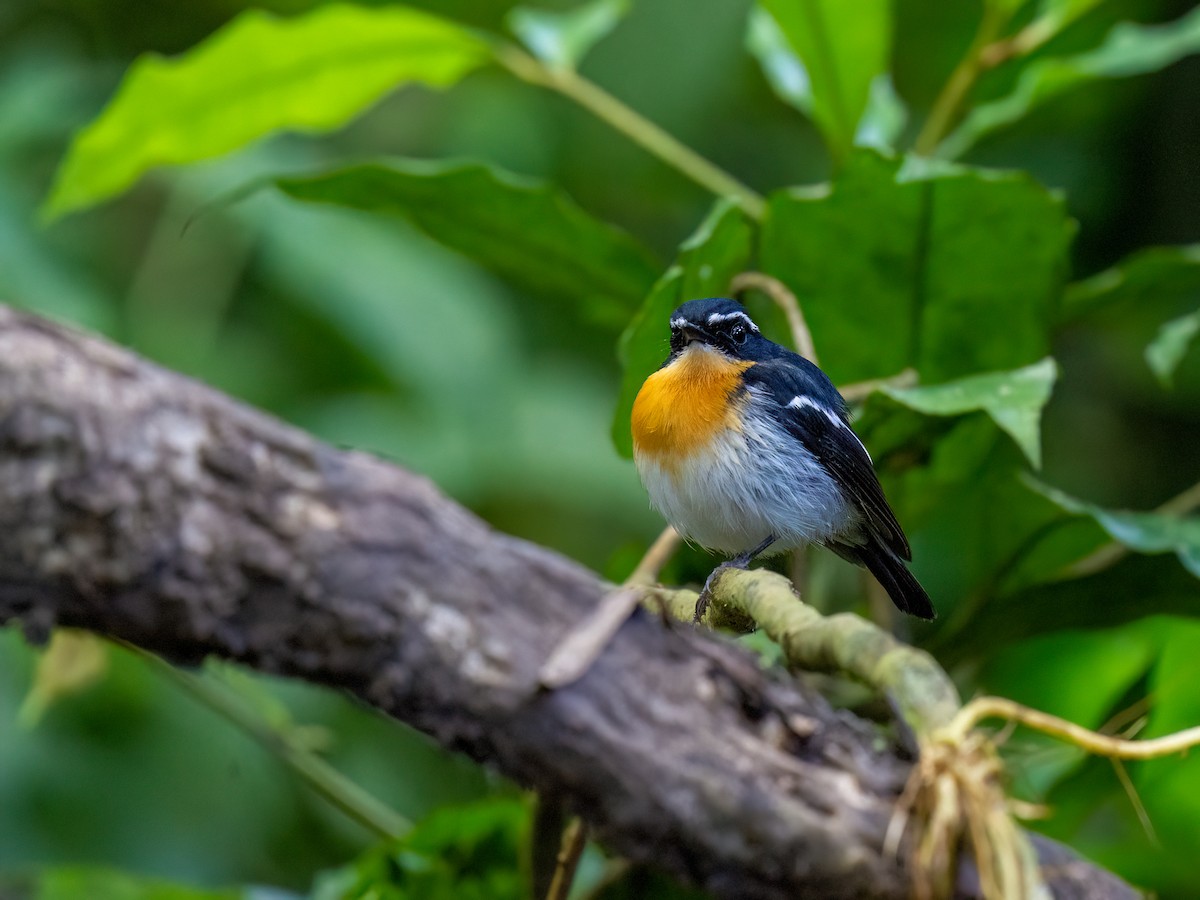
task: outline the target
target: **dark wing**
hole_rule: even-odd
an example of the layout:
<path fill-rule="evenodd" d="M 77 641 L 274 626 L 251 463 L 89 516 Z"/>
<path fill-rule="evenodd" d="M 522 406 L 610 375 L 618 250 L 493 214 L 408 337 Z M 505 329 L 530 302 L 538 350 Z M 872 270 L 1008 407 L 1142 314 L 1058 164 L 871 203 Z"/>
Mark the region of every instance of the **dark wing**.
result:
<path fill-rule="evenodd" d="M 770 391 L 777 405 L 777 414 L 784 428 L 805 447 L 842 487 L 863 515 L 868 529 L 883 545 L 905 560 L 912 560 L 908 542 L 885 497 L 868 452 L 850 427 L 844 402 L 824 373 L 805 360 L 802 367 L 793 360 L 787 360 L 789 364 L 767 363 L 754 366 L 751 370 Z"/>

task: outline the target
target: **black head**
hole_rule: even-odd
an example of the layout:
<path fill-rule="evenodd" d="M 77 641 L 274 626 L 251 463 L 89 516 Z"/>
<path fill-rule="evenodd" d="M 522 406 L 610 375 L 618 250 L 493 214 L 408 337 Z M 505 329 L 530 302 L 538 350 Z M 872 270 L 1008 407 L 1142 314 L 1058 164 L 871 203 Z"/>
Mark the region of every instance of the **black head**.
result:
<path fill-rule="evenodd" d="M 670 318 L 672 356 L 682 352 L 691 342 L 699 342 L 710 346 L 735 359 L 756 359 L 762 357 L 770 344 L 741 304 L 734 300 L 725 298 L 709 298 L 689 301 L 678 307 Z"/>

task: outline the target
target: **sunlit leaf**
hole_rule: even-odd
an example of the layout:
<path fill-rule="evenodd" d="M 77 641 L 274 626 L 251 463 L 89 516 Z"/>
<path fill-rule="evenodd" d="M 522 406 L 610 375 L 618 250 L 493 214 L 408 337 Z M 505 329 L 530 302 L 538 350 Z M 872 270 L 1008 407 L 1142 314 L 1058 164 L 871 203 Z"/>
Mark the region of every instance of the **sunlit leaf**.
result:
<path fill-rule="evenodd" d="M 761 5 L 755 5 L 749 12 L 745 40 L 746 48 L 758 61 L 769 84 L 780 99 L 807 115 L 812 115 L 813 109 L 812 87 L 807 68 L 792 49 L 775 19 Z"/>
<path fill-rule="evenodd" d="M 1174 319 L 1164 324 L 1153 342 L 1146 347 L 1145 356 L 1147 363 L 1163 385 L 1169 387 L 1173 380 L 1174 372 L 1184 357 L 1193 340 L 1200 331 L 1200 310 L 1193 313 Z"/>
<path fill-rule="evenodd" d="M 867 105 L 859 122 L 855 137 L 855 145 L 887 152 L 894 150 L 908 120 L 908 111 L 903 101 L 896 92 L 891 76 L 885 73 L 878 76 L 872 81 Z"/>
<path fill-rule="evenodd" d="M 982 372 L 1008 370 L 1033 363 L 1049 354 L 1049 332 L 1066 267 L 1066 252 L 1074 229 L 1060 198 L 1024 175 L 958 167 L 925 167 L 886 159 L 861 149 L 852 155 L 830 188 L 784 190 L 771 196 L 761 241 L 762 269 L 784 281 L 799 298 L 824 367 L 837 384 L 890 376 L 912 365 L 925 385 Z"/>
<path fill-rule="evenodd" d="M 801 62 L 808 75 L 812 117 L 824 136 L 834 159 L 843 159 L 854 142 L 863 112 L 867 108 L 872 82 L 887 70 L 891 43 L 891 7 L 887 0 L 861 0 L 852 4 L 838 0 L 811 0 L 803 4 L 782 0 L 761 0 L 760 7 L 774 19 L 791 49 Z M 751 46 L 774 84 L 779 64 L 776 53 L 757 51 L 770 50 L 773 43 L 751 42 Z"/>
<path fill-rule="evenodd" d="M 1185 57 L 1200 51 L 1200 6 L 1176 21 L 1158 25 L 1121 23 L 1114 27 L 1102 44 L 1093 50 L 1072 57 L 1049 57 L 1032 62 L 1023 72 L 1012 94 L 974 108 L 938 149 L 938 154 L 949 159 L 959 157 L 982 137 L 1022 118 L 1032 109 L 1073 88 L 1099 79 L 1128 77 L 1157 71 Z"/>
<path fill-rule="evenodd" d="M 25 727 L 33 727 L 53 704 L 62 699 L 79 693 L 94 685 L 104 677 L 108 668 L 107 646 L 100 638 L 90 633 L 68 629 L 56 629 L 38 661 L 33 683 L 19 711 L 18 720 Z"/>
<path fill-rule="evenodd" d="M 977 375 L 937 385 L 902 389 L 891 387 L 882 388 L 886 394 L 904 405 L 928 415 L 953 416 L 979 410 L 986 412 L 1000 427 L 1010 435 L 1034 467 L 1040 467 L 1041 457 L 1040 427 L 1041 413 L 1051 394 L 1057 375 L 1057 367 L 1053 359 L 1047 358 L 1040 362 L 1018 370 Z"/>
<path fill-rule="evenodd" d="M 281 129 L 320 133 L 340 127 L 398 86 L 415 81 L 438 88 L 451 85 L 487 60 L 491 51 L 484 39 L 444 19 L 400 6 L 367 7 L 335 4 L 289 19 L 250 9 L 204 42 L 177 58 L 144 55 L 133 64 L 113 100 L 73 141 L 45 209 L 51 217 L 92 205 L 126 190 L 150 169 L 217 157 Z"/>
<path fill-rule="evenodd" d="M 642 306 L 621 337 L 618 347 L 618 355 L 623 372 L 621 389 L 613 424 L 613 440 L 619 452 L 626 456 L 632 455 L 630 419 L 634 398 L 645 379 L 663 363 L 669 352 L 669 316 L 675 307 L 689 299 L 727 295 L 731 278 L 747 268 L 752 249 L 752 228 L 736 204 L 724 200 L 719 202 L 699 228 L 681 247 L 679 259 L 654 285 Z"/>
<path fill-rule="evenodd" d="M 546 63 L 567 68 L 575 68 L 592 47 L 610 33 L 630 9 L 630 0 L 593 0 L 573 9 L 561 12 L 517 6 L 508 13 L 507 22 L 510 28 L 534 55 Z"/>
<path fill-rule="evenodd" d="M 1114 267 L 1068 287 L 1063 301 L 1062 318 L 1069 321 L 1093 310 L 1120 303 L 1139 305 L 1164 297 L 1200 295 L 1200 244 L 1180 246 L 1152 247 L 1133 254 Z"/>
<path fill-rule="evenodd" d="M 584 305 L 592 319 L 624 322 L 652 284 L 658 269 L 651 254 L 628 234 L 589 215 L 561 192 L 545 182 L 519 177 L 480 163 L 399 160 L 382 164 L 359 165 L 311 177 L 279 179 L 278 187 L 296 199 L 337 205 L 406 219 L 436 240 L 465 255 L 520 287 Z"/>
<path fill-rule="evenodd" d="M 1115 540 L 1134 551 L 1145 554 L 1174 552 L 1186 569 L 1200 579 L 1200 516 L 1181 516 L 1164 513 L 1146 512 L 1112 511 L 1081 501 L 1047 485 L 1031 480 L 1031 486 L 1065 510 L 1073 514 L 1090 516 Z"/>

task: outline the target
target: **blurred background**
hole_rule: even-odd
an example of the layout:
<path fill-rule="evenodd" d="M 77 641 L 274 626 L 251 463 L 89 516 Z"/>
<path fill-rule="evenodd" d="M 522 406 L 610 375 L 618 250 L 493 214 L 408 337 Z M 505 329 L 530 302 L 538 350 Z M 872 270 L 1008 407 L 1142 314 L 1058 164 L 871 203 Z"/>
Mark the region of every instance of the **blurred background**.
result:
<path fill-rule="evenodd" d="M 262 173 L 301 172 L 372 157 L 476 158 L 557 184 L 583 208 L 639 237 L 664 269 L 713 204 L 711 195 L 562 97 L 527 86 L 496 68 L 479 70 L 445 93 L 418 87 L 392 94 L 345 128 L 320 137 L 280 135 L 213 162 L 155 173 L 117 200 L 46 224 L 38 213 L 74 132 L 96 117 L 138 55 L 183 53 L 251 6 L 291 14 L 321 5 L 312 1 L 6 0 L 0 7 L 0 300 L 100 332 L 167 367 L 184 372 L 340 445 L 366 449 L 430 476 L 445 492 L 501 529 L 553 547 L 614 579 L 622 577 L 661 528 L 629 462 L 614 449 L 609 428 L 621 377 L 614 346 L 629 317 L 578 311 L 526 293 L 398 220 L 298 201 L 268 188 L 236 202 L 216 202 Z M 262 896 L 308 893 L 319 873 L 368 857 L 378 838 L 330 807 L 241 731 L 122 649 L 108 649 L 79 689 L 30 700 L 39 652 L 11 628 L 0 631 L 0 871 L 13 894 L 100 896 L 73 879 L 82 867 L 125 873 L 111 896 L 150 896 L 167 882 L 205 890 L 259 885 Z M 1200 58 L 1193 56 L 1148 75 L 1099 81 L 1049 101 L 971 148 L 965 163 L 1023 171 L 1062 194 L 1078 229 L 1070 250 L 1070 280 L 1082 281 L 1143 247 L 1200 243 Z M 1088 588 L 1089 614 L 1007 616 L 1004 606 L 989 606 L 989 638 L 957 643 L 933 630 L 915 635 L 951 666 L 968 694 L 982 689 L 1090 716 L 1093 727 L 1167 685 L 1190 702 L 1172 707 L 1177 727 L 1196 724 L 1200 615 L 1198 583 L 1170 555 L 1122 561 L 1103 590 Z M 818 129 L 775 95 L 744 41 L 750 1 L 642 0 L 584 60 L 582 73 L 759 192 L 826 181 L 834 171 Z M 1073 322 L 1057 331 L 1052 349 L 1063 371 L 1044 420 L 1044 481 L 1101 506 L 1148 510 L 1200 480 L 1200 352 L 1184 358 L 1167 391 L 1140 360 L 1164 319 L 1197 308 L 1196 280 L 1162 306 L 1147 302 Z M 1128 797 L 1111 765 L 1032 739 L 1014 740 L 1019 787 L 1056 810 L 1040 827 L 1164 896 L 1200 896 L 1200 766 L 1162 762 L 1137 768 L 1143 810 Z M 406 818 L 501 801 L 524 834 L 527 809 L 516 789 L 399 725 L 328 692 L 223 670 L 211 674 L 281 728 L 303 727 L 313 749 Z M 980 4 L 894 0 L 892 66 L 895 88 L 909 108 L 909 141 L 975 34 Z M 1097 5 L 1054 40 L 1056 54 L 1096 47 L 1116 21 L 1167 22 L 1194 8 L 1178 0 L 1115 0 Z M 410 5 L 495 33 L 512 5 L 491 0 L 417 0 Z M 1004 96 L 1020 73 L 1000 66 L 978 82 L 978 98 Z M 693 551 L 668 570 L 673 581 L 700 577 L 712 561 Z M 627 896 L 672 897 L 675 889 L 642 879 Z M 1162 613 L 1177 639 L 1164 657 Z M 590 852 L 583 882 L 600 869 L 600 854 Z"/>

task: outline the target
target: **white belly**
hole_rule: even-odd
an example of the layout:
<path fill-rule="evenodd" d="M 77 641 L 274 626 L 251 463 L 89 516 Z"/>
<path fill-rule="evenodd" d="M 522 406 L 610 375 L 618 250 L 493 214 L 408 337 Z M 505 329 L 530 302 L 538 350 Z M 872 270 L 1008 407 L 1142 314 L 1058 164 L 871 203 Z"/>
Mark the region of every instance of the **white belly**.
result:
<path fill-rule="evenodd" d="M 672 469 L 646 453 L 635 454 L 637 468 L 654 507 L 688 540 L 709 549 L 733 555 L 749 551 L 772 533 L 777 539 L 765 555 L 782 552 L 807 543 L 820 543 L 835 537 L 855 544 L 860 517 L 855 507 L 845 502 L 833 479 L 798 442 L 771 440 L 772 426 L 749 415 L 740 430 L 723 429 L 704 450 L 692 454 L 686 462 Z"/>

